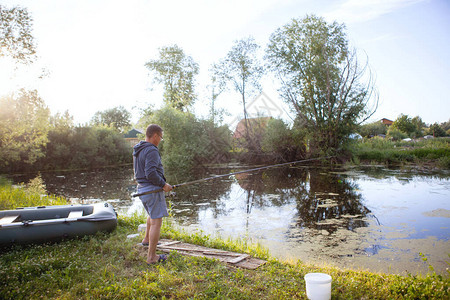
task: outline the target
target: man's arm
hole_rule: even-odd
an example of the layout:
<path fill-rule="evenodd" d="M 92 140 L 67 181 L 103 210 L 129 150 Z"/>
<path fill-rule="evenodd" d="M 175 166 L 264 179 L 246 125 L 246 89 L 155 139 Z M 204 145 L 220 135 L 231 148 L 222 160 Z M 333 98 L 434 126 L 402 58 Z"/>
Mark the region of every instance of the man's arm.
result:
<path fill-rule="evenodd" d="M 166 184 L 166 183 L 163 177 L 158 173 L 157 168 L 160 162 L 160 158 L 159 154 L 155 149 L 154 151 L 150 151 L 146 154 L 145 163 L 145 176 L 149 181 L 152 184 L 159 187 L 164 188 Z"/>

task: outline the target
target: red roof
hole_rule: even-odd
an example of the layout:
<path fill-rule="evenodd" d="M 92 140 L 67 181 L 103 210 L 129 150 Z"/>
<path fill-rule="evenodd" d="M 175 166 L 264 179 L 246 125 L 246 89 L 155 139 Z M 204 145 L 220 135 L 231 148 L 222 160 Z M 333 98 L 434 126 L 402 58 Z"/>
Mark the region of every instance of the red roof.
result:
<path fill-rule="evenodd" d="M 392 125 L 393 121 L 385 118 L 383 118 L 382 120 L 381 118 L 381 123 L 382 123 L 386 125 Z"/>

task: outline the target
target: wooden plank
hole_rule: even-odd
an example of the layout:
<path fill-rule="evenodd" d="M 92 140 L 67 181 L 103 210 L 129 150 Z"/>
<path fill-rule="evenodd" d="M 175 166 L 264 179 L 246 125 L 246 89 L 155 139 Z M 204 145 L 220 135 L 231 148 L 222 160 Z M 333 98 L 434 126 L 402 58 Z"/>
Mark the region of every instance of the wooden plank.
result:
<path fill-rule="evenodd" d="M 158 248 L 162 249 L 173 250 L 181 251 L 194 252 L 202 252 L 203 254 L 210 255 L 214 255 L 233 256 L 240 256 L 243 254 L 230 252 L 226 251 L 214 250 L 204 247 L 206 248 L 194 248 L 176 247 L 168 246 L 170 247 L 165 246 L 168 244 L 164 244 L 162 245 L 158 245 Z"/>
<path fill-rule="evenodd" d="M 245 259 L 249 257 L 249 255 L 248 254 L 245 254 L 241 255 L 238 257 L 230 261 L 228 261 L 228 263 L 235 264 L 240 262 Z"/>
<path fill-rule="evenodd" d="M 159 247 L 163 247 L 175 244 L 181 243 L 181 241 L 173 241 L 169 242 L 159 245 Z"/>
<path fill-rule="evenodd" d="M 266 261 L 264 260 L 253 258 L 251 257 L 246 260 L 240 262 L 236 264 L 233 264 L 233 266 L 247 269 L 254 270 L 258 268 L 260 266 L 266 263 Z"/>
<path fill-rule="evenodd" d="M 0 225 L 3 225 L 11 223 L 15 221 L 16 221 L 16 219 L 20 216 L 18 215 L 13 215 L 11 216 L 5 216 L 0 219 Z"/>
<path fill-rule="evenodd" d="M 195 249 L 193 248 L 177 247 L 161 245 L 156 246 L 159 248 L 162 248 L 170 250 L 187 251 L 195 251 Z"/>
<path fill-rule="evenodd" d="M 207 255 L 213 255 L 224 256 L 228 256 L 237 257 L 241 255 L 240 253 L 224 252 L 208 251 L 203 251 L 202 253 L 206 254 Z"/>
<path fill-rule="evenodd" d="M 158 250 L 168 253 L 174 250 L 178 250 L 180 254 L 185 255 L 196 257 L 200 257 L 213 258 L 227 264 L 231 267 L 235 267 L 248 269 L 253 270 L 266 263 L 266 261 L 261 259 L 254 258 L 247 254 L 238 253 L 200 246 L 192 244 L 166 239 L 161 240 L 162 245 L 158 245 Z M 171 245 L 178 244 L 180 245 L 164 247 L 170 243 Z"/>
<path fill-rule="evenodd" d="M 68 218 L 77 218 L 82 217 L 83 213 L 83 211 L 71 211 L 68 216 Z"/>

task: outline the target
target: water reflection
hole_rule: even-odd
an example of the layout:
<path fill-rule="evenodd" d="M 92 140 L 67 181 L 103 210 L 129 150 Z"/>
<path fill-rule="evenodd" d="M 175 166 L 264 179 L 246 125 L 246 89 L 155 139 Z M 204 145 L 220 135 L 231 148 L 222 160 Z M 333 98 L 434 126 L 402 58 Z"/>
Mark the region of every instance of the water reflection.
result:
<path fill-rule="evenodd" d="M 344 228 L 350 230 L 360 227 L 365 227 L 368 223 L 363 219 L 370 214 L 370 210 L 362 204 L 361 194 L 357 192 L 358 188 L 357 184 L 349 181 L 341 175 L 326 173 L 316 170 L 301 168 L 281 168 L 279 169 L 271 169 L 250 174 L 246 173 L 235 175 L 234 180 L 213 181 L 190 187 L 188 191 L 179 190 L 177 200 L 184 199 L 180 204 L 175 201 L 175 206 L 192 204 L 191 211 L 184 210 L 179 211 L 175 210 L 175 215 L 183 218 L 188 216 L 198 220 L 198 213 L 202 206 L 208 206 L 214 217 L 227 213 L 225 205 L 220 205 L 220 201 L 244 201 L 243 209 L 246 214 L 251 214 L 253 208 L 280 207 L 295 202 L 296 226 L 322 230 L 326 230 L 331 234 L 339 228 Z M 243 195 L 230 199 L 230 187 L 234 181 L 242 191 Z"/>
<path fill-rule="evenodd" d="M 297 225 L 301 227 L 306 227 L 321 230 L 325 230 L 329 233 L 333 233 L 339 228 L 344 228 L 348 230 L 353 230 L 360 227 L 365 227 L 369 225 L 364 219 L 371 211 L 363 205 L 361 194 L 357 192 L 358 188 L 357 184 L 340 175 L 324 173 L 319 170 L 312 169 L 308 171 L 308 180 L 300 183 L 298 187 L 287 192 L 297 199 L 297 206 L 298 214 Z"/>

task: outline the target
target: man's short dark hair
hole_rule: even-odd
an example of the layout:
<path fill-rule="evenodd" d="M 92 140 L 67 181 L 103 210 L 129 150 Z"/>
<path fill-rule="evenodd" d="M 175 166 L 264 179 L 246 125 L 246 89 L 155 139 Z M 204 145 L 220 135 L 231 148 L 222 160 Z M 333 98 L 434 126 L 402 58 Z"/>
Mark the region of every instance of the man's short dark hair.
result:
<path fill-rule="evenodd" d="M 151 124 L 147 127 L 146 132 L 146 136 L 150 138 L 151 137 L 156 133 L 161 135 L 163 130 L 162 129 L 159 125 L 153 124 Z"/>

